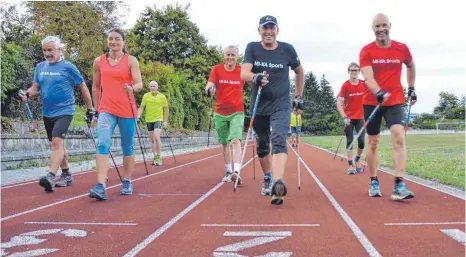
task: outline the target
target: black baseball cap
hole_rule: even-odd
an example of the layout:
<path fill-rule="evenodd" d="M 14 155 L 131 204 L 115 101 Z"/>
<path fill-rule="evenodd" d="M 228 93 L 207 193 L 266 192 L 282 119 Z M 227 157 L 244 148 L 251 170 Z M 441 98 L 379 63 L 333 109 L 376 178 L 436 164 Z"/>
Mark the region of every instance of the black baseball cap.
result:
<path fill-rule="evenodd" d="M 278 26 L 277 19 L 273 16 L 269 15 L 265 15 L 267 16 L 263 16 L 260 20 L 259 23 L 259 27 L 261 27 L 269 23 L 270 23 L 274 24 Z"/>

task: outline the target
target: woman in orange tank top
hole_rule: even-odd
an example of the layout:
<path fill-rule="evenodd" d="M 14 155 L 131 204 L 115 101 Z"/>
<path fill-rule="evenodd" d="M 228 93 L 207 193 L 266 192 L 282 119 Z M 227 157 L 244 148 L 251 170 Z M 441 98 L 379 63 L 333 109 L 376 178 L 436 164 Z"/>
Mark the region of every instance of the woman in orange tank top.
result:
<path fill-rule="evenodd" d="M 94 71 L 92 93 L 93 91 L 93 103 L 98 112 L 97 133 L 98 144 L 96 158 L 96 169 L 98 184 L 90 190 L 89 197 L 101 200 L 107 200 L 107 195 L 105 185 L 109 168 L 108 164 L 108 160 L 113 134 L 117 124 L 119 128 L 123 155 L 123 182 L 120 194 L 125 195 L 131 195 L 133 190 L 131 179 L 134 166 L 134 139 L 136 131 L 135 113 L 137 114 L 136 104 L 133 92 L 140 92 L 143 86 L 138 61 L 135 57 L 127 54 L 124 49 L 126 37 L 122 30 L 116 28 L 109 31 L 107 39 L 110 52 L 96 58 L 93 65 Z"/>

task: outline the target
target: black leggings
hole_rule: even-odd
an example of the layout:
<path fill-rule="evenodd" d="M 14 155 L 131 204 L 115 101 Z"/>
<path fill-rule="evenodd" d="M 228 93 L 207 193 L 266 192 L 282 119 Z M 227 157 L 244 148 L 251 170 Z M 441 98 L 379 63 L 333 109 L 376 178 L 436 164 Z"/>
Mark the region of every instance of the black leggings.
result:
<path fill-rule="evenodd" d="M 352 142 L 353 140 L 353 127 L 355 130 L 357 134 L 362 128 L 364 124 L 364 120 L 362 119 L 354 119 L 356 120 L 351 120 L 349 125 L 346 127 L 345 132 L 347 140 L 347 143 L 346 148 L 348 148 Z M 360 149 L 364 149 L 365 143 L 365 132 L 362 132 L 358 139 L 358 148 Z M 353 148 L 349 149 L 352 150 L 352 149 Z"/>

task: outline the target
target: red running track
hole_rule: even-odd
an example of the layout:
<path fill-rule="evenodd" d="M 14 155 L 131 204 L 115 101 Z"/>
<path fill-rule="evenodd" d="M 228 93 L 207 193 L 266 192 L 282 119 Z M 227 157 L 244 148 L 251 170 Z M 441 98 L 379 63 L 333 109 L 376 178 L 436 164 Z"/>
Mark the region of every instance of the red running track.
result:
<path fill-rule="evenodd" d="M 87 192 L 95 183 L 94 172 L 83 173 L 75 177 L 75 184 L 67 188 L 59 188 L 52 194 L 46 194 L 36 182 L 2 189 L 1 219 L 2 239 L 2 256 L 46 256 L 270 256 L 281 257 L 290 256 L 465 256 L 464 238 L 465 224 L 465 209 L 463 200 L 418 184 L 407 182 L 409 188 L 416 193 L 416 198 L 400 202 L 393 202 L 389 196 L 393 186 L 393 177 L 386 173 L 379 173 L 383 198 L 370 198 L 367 194 L 369 179 L 367 172 L 353 176 L 346 175 L 346 164 L 338 159 L 334 161 L 332 154 L 307 145 L 301 145 L 301 190 L 298 190 L 297 159 L 294 151 L 290 147 L 285 178 L 289 193 L 282 206 L 270 205 L 270 196 L 260 196 L 262 177 L 259 162 L 255 160 L 255 181 L 252 162 L 246 163 L 242 172 L 245 182 L 233 193 L 233 183 L 221 183 L 224 167 L 223 158 L 219 148 L 177 157 L 177 164 L 167 157 L 161 167 L 150 166 L 151 175 L 145 176 L 144 164 L 138 164 L 134 173 L 134 194 L 130 196 L 119 196 L 119 178 L 112 169 L 108 186 L 109 201 L 99 202 L 87 197 Z M 245 162 L 252 158 L 252 150 L 249 146 Z"/>

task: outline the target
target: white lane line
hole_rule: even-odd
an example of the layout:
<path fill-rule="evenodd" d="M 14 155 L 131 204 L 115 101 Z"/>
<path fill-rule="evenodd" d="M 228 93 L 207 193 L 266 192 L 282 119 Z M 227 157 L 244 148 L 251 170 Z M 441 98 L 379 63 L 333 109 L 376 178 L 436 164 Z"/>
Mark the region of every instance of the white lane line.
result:
<path fill-rule="evenodd" d="M 38 179 L 36 179 L 36 180 L 24 182 L 20 182 L 15 184 L 7 185 L 0 187 L 0 190 L 16 187 L 30 184 L 37 183 L 38 183 Z M 216 147 L 213 148 L 202 150 L 185 153 L 175 154 L 176 157 L 190 154 L 210 150 L 218 148 Z M 79 175 L 86 174 L 91 172 L 95 172 L 95 169 L 91 169 L 86 171 L 81 171 L 72 173 L 72 174 L 77 176 Z M 174 157 L 171 155 L 169 156 L 162 157 L 162 159 L 169 159 Z M 142 161 L 138 161 L 134 163 L 136 164 L 141 163 L 145 163 Z M 113 163 L 109 166 L 111 168 L 110 169 L 114 168 Z M 117 167 L 123 167 L 122 163 L 121 165 L 117 165 Z"/>
<path fill-rule="evenodd" d="M 160 193 L 162 194 L 137 194 L 140 196 L 150 197 L 157 196 L 201 196 L 204 194 L 170 194 L 168 193 L 164 194 Z"/>
<path fill-rule="evenodd" d="M 24 224 L 32 224 L 51 225 L 93 225 L 112 226 L 135 226 L 138 224 L 134 223 L 107 223 L 87 222 L 46 222 L 32 221 L 30 222 L 24 222 Z"/>
<path fill-rule="evenodd" d="M 290 231 L 226 231 L 223 236 L 240 237 L 238 236 L 253 237 L 269 236 L 276 237 L 288 237 L 292 236 L 292 232 Z"/>
<path fill-rule="evenodd" d="M 124 255 L 124 257 L 131 257 L 135 256 L 146 247 L 166 231 L 187 214 L 204 200 L 222 186 L 226 182 L 220 182 L 205 194 L 190 205 L 165 224 L 150 235 L 140 243 L 134 247 L 134 248 Z M 254 160 L 255 156 L 242 166 L 242 168 L 246 166 L 253 160 Z"/>
<path fill-rule="evenodd" d="M 462 224 L 466 224 L 466 222 L 427 222 L 425 223 L 384 223 L 385 226 L 414 226 L 431 225 L 449 225 Z"/>
<path fill-rule="evenodd" d="M 442 184 L 440 182 L 436 182 L 426 179 L 406 174 L 404 178 L 406 180 L 426 187 L 455 197 L 464 200 L 466 200 L 466 196 L 465 192 L 459 189 Z M 303 144 L 329 153 L 333 155 L 335 153 L 327 149 L 314 145 L 307 143 L 303 143 Z M 395 175 L 391 172 L 384 169 L 380 167 L 377 167 L 378 170 L 391 175 Z M 426 183 L 437 183 L 440 185 L 430 185 Z M 345 158 L 347 157 L 341 154 L 338 154 L 338 156 Z M 367 164 L 366 163 L 361 161 L 361 163 Z"/>
<path fill-rule="evenodd" d="M 331 194 L 328 190 L 317 177 L 308 166 L 300 156 L 299 158 L 301 162 L 315 181 L 320 188 L 340 215 L 350 228 L 367 252 L 371 257 L 381 257 L 382 255 L 378 252 L 374 246 L 355 223 L 344 210 L 341 206 Z M 298 158 L 297 152 L 292 148 L 293 151 Z"/>
<path fill-rule="evenodd" d="M 50 204 L 19 213 L 5 217 L 1 218 L 0 221 L 4 221 L 7 220 L 28 214 L 34 212 L 64 203 L 77 199 L 87 196 L 88 196 L 88 193 L 84 193 L 86 194 L 79 195 L 63 200 Z M 158 172 L 148 175 L 132 180 L 134 182 L 139 180 L 143 180 L 159 174 L 160 174 L 173 170 L 186 166 L 212 158 L 223 154 L 217 154 L 212 156 L 201 159 L 181 165 L 174 167 Z M 120 184 L 116 184 L 116 185 L 108 187 L 107 186 L 107 190 L 121 186 Z"/>
<path fill-rule="evenodd" d="M 456 241 L 464 245 L 465 245 L 466 237 L 464 232 L 458 229 L 441 229 L 441 233 L 442 232 Z"/>
<path fill-rule="evenodd" d="M 320 224 L 201 224 L 201 227 L 315 227 L 320 226 Z"/>

